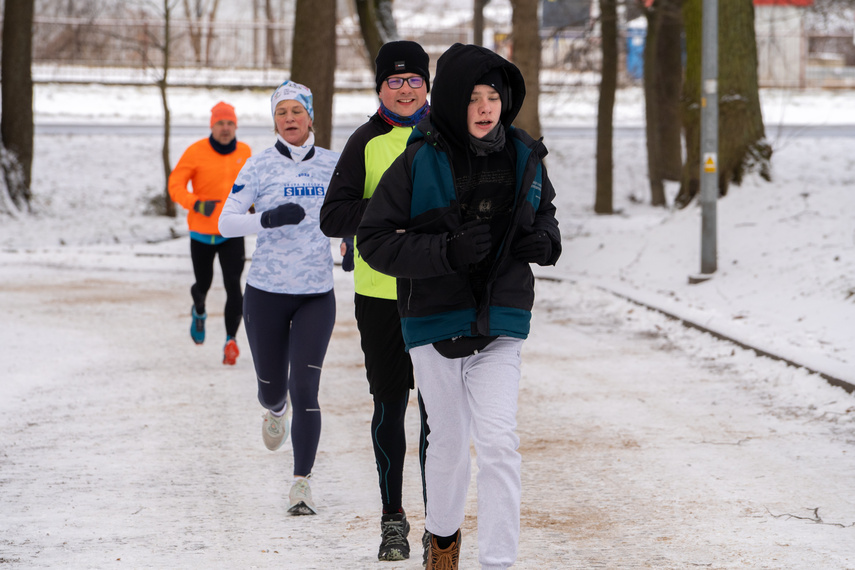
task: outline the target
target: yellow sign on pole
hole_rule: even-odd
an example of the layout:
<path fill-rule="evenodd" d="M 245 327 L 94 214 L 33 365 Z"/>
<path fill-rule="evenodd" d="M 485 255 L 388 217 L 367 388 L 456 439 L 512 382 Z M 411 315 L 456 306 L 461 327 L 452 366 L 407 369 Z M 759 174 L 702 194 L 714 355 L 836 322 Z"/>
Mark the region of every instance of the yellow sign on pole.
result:
<path fill-rule="evenodd" d="M 717 158 L 716 153 L 705 153 L 703 161 L 703 169 L 705 173 L 715 173 L 717 169 L 716 166 L 716 160 Z"/>

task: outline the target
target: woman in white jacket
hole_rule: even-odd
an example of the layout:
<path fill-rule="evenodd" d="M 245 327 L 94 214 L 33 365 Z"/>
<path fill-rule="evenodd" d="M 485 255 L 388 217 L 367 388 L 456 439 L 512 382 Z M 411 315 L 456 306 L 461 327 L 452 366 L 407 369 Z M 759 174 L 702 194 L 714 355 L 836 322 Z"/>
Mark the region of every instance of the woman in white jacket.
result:
<path fill-rule="evenodd" d="M 312 93 L 307 87 L 287 80 L 277 88 L 270 99 L 277 138 L 276 144 L 248 160 L 238 175 L 219 220 L 219 232 L 227 238 L 257 233 L 257 245 L 247 277 L 244 298 L 243 318 L 257 377 L 259 402 L 265 409 L 262 430 L 264 443 L 271 451 L 280 448 L 289 435 L 289 414 L 294 463 L 289 512 L 296 515 L 317 513 L 308 480 L 314 464 L 321 428 L 321 417 L 318 396 L 321 369 L 334 325 L 335 309 L 330 241 L 319 229 L 319 212 L 339 154 L 314 146 Z"/>

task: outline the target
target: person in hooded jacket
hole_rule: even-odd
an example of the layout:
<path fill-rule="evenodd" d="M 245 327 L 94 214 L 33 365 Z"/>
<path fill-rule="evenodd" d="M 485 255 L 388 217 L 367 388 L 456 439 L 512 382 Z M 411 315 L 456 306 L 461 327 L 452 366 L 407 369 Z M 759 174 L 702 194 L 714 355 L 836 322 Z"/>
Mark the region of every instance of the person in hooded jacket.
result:
<path fill-rule="evenodd" d="M 386 171 L 371 199 L 356 233 L 362 257 L 372 268 L 397 278 L 397 298 L 405 345 L 411 357 L 424 405 L 428 435 L 425 454 L 426 530 L 432 534 L 427 568 L 457 568 L 470 470 L 469 443 L 473 438 L 479 468 L 477 477 L 479 561 L 482 569 L 508 568 L 516 561 L 520 528 L 521 460 L 515 431 L 522 344 L 529 333 L 535 281 L 529 264 L 554 265 L 561 254 L 561 242 L 553 202 L 555 193 L 543 163 L 546 147 L 512 124 L 523 103 L 526 85 L 518 68 L 495 53 L 480 46 L 456 44 L 439 57 L 429 116 L 418 124 L 405 150 Z"/>

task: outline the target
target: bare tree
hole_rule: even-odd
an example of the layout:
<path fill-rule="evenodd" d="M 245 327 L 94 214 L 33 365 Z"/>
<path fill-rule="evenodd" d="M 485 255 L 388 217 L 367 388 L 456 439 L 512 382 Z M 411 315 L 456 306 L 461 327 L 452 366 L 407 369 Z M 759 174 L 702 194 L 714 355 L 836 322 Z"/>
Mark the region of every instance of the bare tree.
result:
<path fill-rule="evenodd" d="M 513 52 L 512 59 L 526 79 L 526 101 L 514 123 L 536 139 L 541 137 L 541 127 L 539 117 L 539 97 L 540 91 L 539 80 L 541 64 L 541 44 L 539 32 L 538 11 L 538 0 L 512 0 L 512 32 Z"/>
<path fill-rule="evenodd" d="M 757 171 L 766 181 L 771 179 L 770 162 L 772 151 L 771 145 L 765 140 L 765 131 L 760 104 L 757 71 L 757 52 L 753 3 L 740 0 L 721 0 L 719 4 L 719 74 L 718 81 L 719 113 L 718 154 L 719 196 L 726 195 L 729 183 L 740 184 L 746 172 Z M 700 191 L 700 136 L 702 0 L 686 0 L 683 9 L 687 43 L 687 65 L 683 101 L 683 112 L 687 157 L 683 169 L 680 189 L 675 201 L 677 207 L 686 207 Z"/>
<path fill-rule="evenodd" d="M 297 0 L 295 16 L 291 69 L 291 79 L 309 87 L 313 92 L 315 118 L 314 125 L 316 145 L 329 149 L 331 141 L 332 121 L 332 108 L 336 61 L 336 0 Z"/>
<path fill-rule="evenodd" d="M 162 22 L 162 28 L 145 26 L 137 36 L 120 38 L 126 43 L 138 51 L 144 66 L 156 75 L 155 83 L 159 90 L 164 114 L 163 125 L 163 140 L 161 156 L 164 175 L 163 194 L 151 201 L 154 212 L 171 217 L 176 216 L 176 208 L 168 193 L 168 180 L 171 173 L 170 146 L 171 112 L 168 103 L 168 77 L 170 69 L 170 59 L 173 42 L 171 25 L 174 13 L 180 0 L 150 0 L 144 3 L 145 10 L 152 10 Z"/>
<path fill-rule="evenodd" d="M 617 82 L 618 55 L 617 34 L 617 19 L 616 0 L 600 0 L 602 40 L 602 74 L 599 97 L 596 153 L 596 175 L 595 212 L 599 214 L 613 214 L 613 114 Z"/>
<path fill-rule="evenodd" d="M 32 36 L 34 9 L 34 0 L 6 0 L 4 8 L 2 51 L 2 69 L 0 73 L 2 84 L 2 116 L 0 120 L 0 133 L 2 137 L 2 164 L 6 190 L 13 206 L 6 208 L 11 212 L 27 209 L 29 205 L 34 133 L 33 117 Z"/>
<path fill-rule="evenodd" d="M 398 34 L 392 8 L 392 0 L 355 0 L 361 33 L 363 38 L 367 57 L 373 72 L 373 63 L 382 45 L 390 41 L 398 40 Z"/>
<path fill-rule="evenodd" d="M 162 158 L 164 173 L 164 188 L 163 192 L 164 212 L 166 216 L 175 217 L 176 213 L 175 205 L 169 196 L 168 187 L 168 180 L 171 173 L 170 146 L 171 113 L 168 103 L 168 82 L 167 78 L 170 67 L 171 35 L 170 25 L 172 13 L 176 5 L 177 0 L 163 0 L 163 19 L 164 23 L 163 32 L 161 76 L 157 83 L 161 95 L 161 99 L 164 112 Z"/>
<path fill-rule="evenodd" d="M 183 0 L 184 15 L 188 22 L 191 45 L 194 53 L 196 63 L 210 65 L 210 50 L 214 41 L 213 24 L 219 4 L 219 0 Z"/>
<path fill-rule="evenodd" d="M 265 0 L 265 12 L 267 24 L 266 31 L 266 49 L 267 61 L 272 65 L 276 67 L 282 66 L 285 60 L 284 55 L 284 51 L 281 47 L 276 28 L 277 18 L 273 8 L 273 0 Z"/>

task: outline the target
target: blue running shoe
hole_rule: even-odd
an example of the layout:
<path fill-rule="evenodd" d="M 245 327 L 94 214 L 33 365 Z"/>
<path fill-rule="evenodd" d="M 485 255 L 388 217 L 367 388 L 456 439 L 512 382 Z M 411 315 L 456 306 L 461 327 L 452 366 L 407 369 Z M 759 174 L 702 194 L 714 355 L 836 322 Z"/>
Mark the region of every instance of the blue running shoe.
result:
<path fill-rule="evenodd" d="M 194 305 L 192 308 L 192 321 L 190 331 L 191 337 L 196 344 L 202 344 L 205 339 L 205 321 L 207 316 L 206 312 L 200 315 L 196 312 Z"/>

